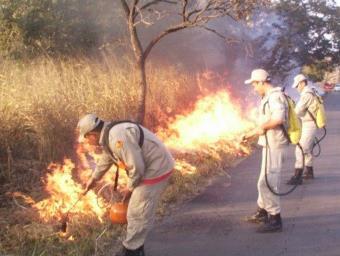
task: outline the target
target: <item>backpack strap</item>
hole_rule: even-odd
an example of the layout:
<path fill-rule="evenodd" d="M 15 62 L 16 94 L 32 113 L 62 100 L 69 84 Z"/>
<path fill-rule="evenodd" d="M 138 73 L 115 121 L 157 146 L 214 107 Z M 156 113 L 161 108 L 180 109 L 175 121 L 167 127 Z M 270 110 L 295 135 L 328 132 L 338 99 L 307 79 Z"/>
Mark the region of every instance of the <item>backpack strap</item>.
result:
<path fill-rule="evenodd" d="M 310 94 L 314 96 L 319 103 L 319 104 L 323 104 L 322 100 L 320 100 L 320 96 L 314 91 L 312 92 L 307 92 L 305 93 Z"/>
<path fill-rule="evenodd" d="M 316 118 L 308 108 L 307 108 L 306 112 L 307 110 L 307 112 L 310 116 L 317 127 L 319 126 L 317 126 L 317 122 Z M 319 98 L 317 94 L 314 92 L 306 92 L 307 94 L 311 94 L 312 96 L 316 98 L 319 103 L 319 104 L 323 104 L 322 103 Z"/>
<path fill-rule="evenodd" d="M 111 122 L 103 129 L 105 129 L 103 135 L 103 148 L 106 153 L 109 154 L 113 162 L 116 167 L 116 172 L 114 184 L 114 191 L 118 190 L 117 189 L 119 176 L 119 167 L 118 163 L 119 159 L 116 158 L 113 153 L 109 146 L 109 131 L 116 125 L 123 123 L 130 123 L 135 124 L 138 128 L 140 132 L 139 145 L 141 149 L 144 143 L 144 133 L 140 125 L 132 121 L 128 120 L 120 120 L 122 121 Z"/>
<path fill-rule="evenodd" d="M 315 116 L 311 113 L 310 109 L 309 111 L 307 107 L 307 112 L 310 116 L 317 127 L 317 122 Z"/>
<path fill-rule="evenodd" d="M 262 113 L 264 116 L 265 114 L 265 108 L 267 104 L 269 109 L 270 108 L 269 105 L 269 100 L 268 100 L 263 104 Z"/>
<path fill-rule="evenodd" d="M 284 135 L 289 142 L 290 144 L 291 142 L 291 141 L 289 137 L 287 129 L 285 128 L 283 124 L 281 124 L 280 127 L 282 130 L 284 134 Z M 267 104 L 269 109 L 270 108 L 269 104 L 269 100 L 267 100 L 264 104 L 262 110 L 263 115 L 265 115 L 265 108 Z M 288 99 L 289 95 L 288 97 L 284 92 L 283 94 L 286 100 L 288 106 Z"/>

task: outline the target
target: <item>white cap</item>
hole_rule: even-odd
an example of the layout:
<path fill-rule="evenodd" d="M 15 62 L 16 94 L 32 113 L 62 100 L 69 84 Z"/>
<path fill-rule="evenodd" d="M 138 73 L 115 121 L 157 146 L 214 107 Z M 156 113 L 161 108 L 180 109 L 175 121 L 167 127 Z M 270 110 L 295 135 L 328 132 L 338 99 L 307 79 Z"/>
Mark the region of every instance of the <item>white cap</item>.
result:
<path fill-rule="evenodd" d="M 307 79 L 303 74 L 299 74 L 294 77 L 294 81 L 292 87 L 293 88 L 297 88 L 298 84 L 303 81 L 306 81 Z"/>
<path fill-rule="evenodd" d="M 261 82 L 267 81 L 271 79 L 270 78 L 268 72 L 263 69 L 254 69 L 251 74 L 251 78 L 245 81 L 245 84 L 250 84 L 254 82 L 254 81 Z"/>
<path fill-rule="evenodd" d="M 83 142 L 87 133 L 90 132 L 95 129 L 100 122 L 101 120 L 94 114 L 88 114 L 86 115 L 80 119 L 77 126 L 79 130 L 79 135 L 78 142 L 81 143 Z"/>

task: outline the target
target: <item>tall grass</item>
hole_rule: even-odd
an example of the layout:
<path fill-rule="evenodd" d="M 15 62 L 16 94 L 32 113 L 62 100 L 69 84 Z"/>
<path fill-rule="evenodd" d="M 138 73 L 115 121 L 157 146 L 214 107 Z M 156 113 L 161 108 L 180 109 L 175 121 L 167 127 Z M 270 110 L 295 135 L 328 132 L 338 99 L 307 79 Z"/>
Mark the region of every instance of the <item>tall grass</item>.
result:
<path fill-rule="evenodd" d="M 43 189 L 41 181 L 43 167 L 40 162 L 48 162 L 72 154 L 74 141 L 76 137 L 74 133 L 79 116 L 89 112 L 94 112 L 104 119 L 134 119 L 137 107 L 135 103 L 139 92 L 130 61 L 120 62 L 113 58 L 104 58 L 98 59 L 79 58 L 75 59 L 53 59 L 46 58 L 23 62 L 4 61 L 0 63 L 0 220 L 0 254 L 21 255 L 112 255 L 115 249 L 114 244 L 124 232 L 124 227 L 114 227 L 107 222 L 103 225 L 86 220 L 73 218 L 69 225 L 74 241 L 60 237 L 53 226 L 42 224 L 28 206 L 25 210 L 16 201 L 12 201 L 4 193 L 19 190 L 35 198 L 41 198 Z M 232 163 L 238 155 L 229 153 L 232 146 L 224 142 L 218 147 L 207 148 L 202 154 L 178 153 L 175 156 L 178 162 L 185 162 L 184 166 L 175 168 L 175 172 L 163 197 L 158 211 L 161 215 L 167 213 L 169 204 L 183 200 L 200 191 L 210 176 L 225 174 L 224 168 Z M 164 124 L 167 118 L 181 111 L 195 100 L 195 96 L 199 91 L 195 78 L 173 67 L 160 68 L 149 65 L 147 70 L 149 87 L 148 89 L 146 126 L 152 129 Z M 16 169 L 12 180 L 5 180 L 2 170 L 8 157 L 7 148 L 12 149 Z M 189 175 L 184 174 L 194 168 L 195 172 Z M 23 159 L 32 159 L 36 161 L 28 161 Z"/>
<path fill-rule="evenodd" d="M 0 150 L 1 156 L 5 156 L 8 146 L 12 149 L 14 156 L 21 158 L 33 158 L 46 161 L 54 160 L 62 157 L 70 152 L 74 138 L 74 131 L 79 117 L 85 113 L 94 112 L 104 119 L 134 119 L 137 107 L 135 103 L 139 92 L 131 66 L 130 62 L 121 63 L 112 58 L 105 58 L 94 60 L 85 58 L 52 60 L 47 57 L 39 60 L 20 62 L 3 61 L 0 65 L 0 139 L 1 143 Z M 170 113 L 191 99 L 194 85 L 190 77 L 173 68 L 164 69 L 149 67 L 148 72 L 149 88 L 146 123 L 150 126 L 157 126 Z"/>

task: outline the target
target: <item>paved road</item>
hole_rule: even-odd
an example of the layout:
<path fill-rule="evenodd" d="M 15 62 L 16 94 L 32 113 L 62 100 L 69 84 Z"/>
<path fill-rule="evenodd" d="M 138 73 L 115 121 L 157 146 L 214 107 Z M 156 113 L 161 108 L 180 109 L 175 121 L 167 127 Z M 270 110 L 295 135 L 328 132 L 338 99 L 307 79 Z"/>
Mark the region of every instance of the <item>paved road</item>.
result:
<path fill-rule="evenodd" d="M 327 95 L 328 135 L 322 145 L 322 155 L 315 162 L 316 180 L 306 182 L 290 195 L 282 198 L 283 233 L 259 234 L 255 233 L 257 225 L 243 222 L 242 218 L 255 210 L 257 197 L 256 182 L 259 171 L 260 155 L 258 151 L 231 171 L 231 180 L 226 177 L 219 180 L 212 185 L 202 194 L 187 204 L 154 228 L 146 244 L 146 252 L 148 256 L 248 256 L 276 256 L 280 255 L 299 256 L 340 256 L 340 103 L 340 94 Z M 293 156 L 291 156 L 289 165 L 293 166 Z"/>

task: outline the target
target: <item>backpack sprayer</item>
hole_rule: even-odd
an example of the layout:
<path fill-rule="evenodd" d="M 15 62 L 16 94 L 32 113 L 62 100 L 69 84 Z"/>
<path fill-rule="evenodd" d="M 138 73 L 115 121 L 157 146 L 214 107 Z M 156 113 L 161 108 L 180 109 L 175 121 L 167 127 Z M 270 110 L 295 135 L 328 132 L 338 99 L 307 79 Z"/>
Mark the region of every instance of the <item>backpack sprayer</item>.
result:
<path fill-rule="evenodd" d="M 265 133 L 266 148 L 265 159 L 265 178 L 266 184 L 271 193 L 278 196 L 283 196 L 287 195 L 291 193 L 297 188 L 298 184 L 295 184 L 291 189 L 286 192 L 282 193 L 277 192 L 273 189 L 269 183 L 268 178 L 268 168 L 267 163 L 269 154 L 270 154 L 269 150 L 269 146 L 267 134 Z M 298 143 L 296 143 L 296 145 L 300 150 L 302 154 L 303 158 L 302 156 L 303 169 L 305 166 L 305 161 L 304 152 L 300 144 Z M 241 140 L 246 141 L 251 138 L 249 137 L 247 138 L 245 137 Z"/>
<path fill-rule="evenodd" d="M 301 136 L 301 124 L 294 110 L 295 106 L 295 102 L 287 95 L 283 93 L 286 100 L 288 107 L 288 129 L 285 128 L 284 125 L 281 125 L 281 128 L 285 136 L 290 143 L 297 146 L 301 150 L 302 158 L 303 170 L 305 166 L 305 155 L 302 147 L 299 143 Z M 266 184 L 269 190 L 275 195 L 280 196 L 284 196 L 289 194 L 293 192 L 297 187 L 298 183 L 294 184 L 294 186 L 286 192 L 282 193 L 276 192 L 270 185 L 268 179 L 268 168 L 267 164 L 269 153 L 269 145 L 268 141 L 267 132 L 264 133 L 266 144 L 265 163 L 265 178 Z M 269 108 L 269 101 L 264 103 L 262 111 L 265 115 L 265 107 L 268 103 Z"/>
<path fill-rule="evenodd" d="M 321 153 L 321 149 L 320 142 L 325 138 L 327 134 L 326 125 L 326 117 L 324 105 L 322 98 L 314 91 L 314 93 L 310 92 L 309 93 L 313 95 L 317 100 L 318 105 L 317 108 L 316 115 L 313 115 L 311 111 L 307 109 L 307 112 L 313 120 L 317 128 L 323 129 L 324 133 L 323 134 L 320 138 L 315 137 L 314 140 L 312 148 L 312 154 L 314 157 L 318 157 Z M 314 153 L 314 150 L 317 146 L 318 150 L 317 153 Z"/>
<path fill-rule="evenodd" d="M 312 148 L 312 154 L 315 158 L 316 157 L 320 156 L 321 152 L 321 147 L 320 142 L 326 137 L 327 133 L 326 127 L 324 127 L 322 128 L 324 132 L 322 136 L 319 138 L 315 137 L 314 140 Z M 314 149 L 317 147 L 318 150 L 316 154 L 314 151 Z"/>
<path fill-rule="evenodd" d="M 291 193 L 296 189 L 299 184 L 297 183 L 289 190 L 287 192 L 281 193 L 275 191 L 270 185 L 268 179 L 268 174 L 267 176 L 268 170 L 267 163 L 269 154 L 267 153 L 271 153 L 267 151 L 269 151 L 269 147 L 267 135 L 265 132 L 266 147 L 265 162 L 265 178 L 266 184 L 268 188 L 274 195 L 281 196 L 285 196 Z M 296 143 L 296 146 L 300 149 L 302 156 L 302 158 L 303 170 L 305 166 L 305 158 L 303 149 L 299 143 Z"/>

